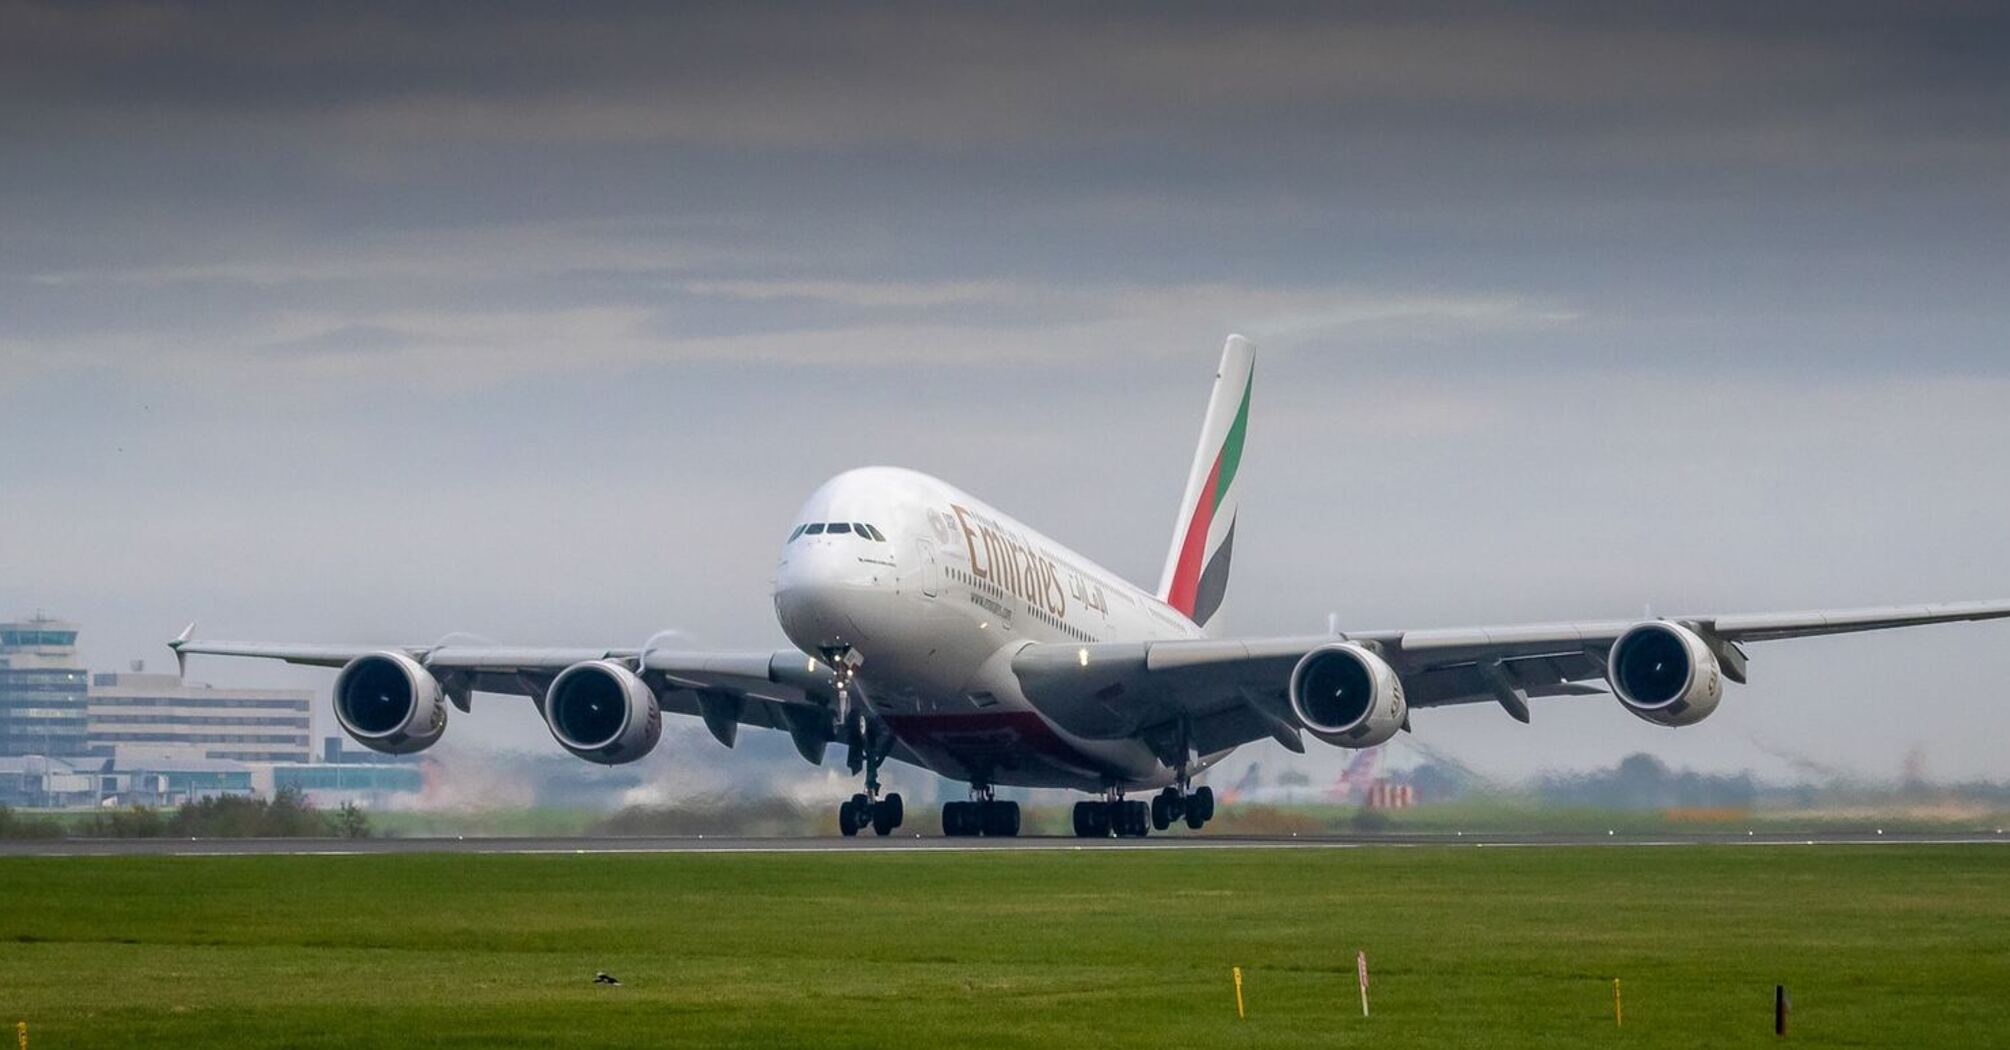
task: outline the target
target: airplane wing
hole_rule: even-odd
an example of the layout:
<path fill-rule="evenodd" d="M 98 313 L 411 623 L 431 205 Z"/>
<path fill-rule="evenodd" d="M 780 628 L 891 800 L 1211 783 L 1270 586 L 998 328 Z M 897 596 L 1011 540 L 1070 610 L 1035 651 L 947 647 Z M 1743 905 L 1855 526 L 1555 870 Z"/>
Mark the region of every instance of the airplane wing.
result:
<path fill-rule="evenodd" d="M 835 684 L 832 670 L 794 650 L 739 652 L 696 652 L 656 649 L 536 648 L 449 645 L 433 646 L 359 646 L 195 640 L 185 636 L 169 643 L 180 662 L 195 654 L 272 659 L 300 665 L 336 668 L 372 653 L 400 653 L 418 662 L 436 677 L 452 703 L 466 713 L 473 692 L 528 696 L 541 705 L 545 691 L 562 671 L 579 663 L 607 660 L 625 665 L 653 688 L 664 711 L 700 717 L 717 739 L 731 747 L 740 725 L 787 730 L 806 760 L 820 764 L 826 744 L 837 738 Z"/>
<path fill-rule="evenodd" d="M 1301 728 L 1286 695 L 1293 668 L 1309 651 L 1340 641 L 1373 646 L 1401 678 L 1410 708 L 1498 702 L 1512 717 L 1527 722 L 1529 698 L 1604 693 L 1607 655 L 1615 642 L 1639 620 L 1495 627 L 1365 632 L 1299 637 L 1183 640 L 1086 645 L 1034 644 L 1015 655 L 1013 669 L 1029 699 L 1065 730 L 1093 739 L 1140 736 L 1174 750 L 1180 732 L 1200 755 L 1267 737 L 1302 753 Z M 1747 662 L 1742 644 L 1934 624 L 2010 618 L 2010 601 L 1771 614 L 1714 615 L 1666 618 L 1692 631 L 1709 646 L 1729 680 L 1743 684 Z"/>

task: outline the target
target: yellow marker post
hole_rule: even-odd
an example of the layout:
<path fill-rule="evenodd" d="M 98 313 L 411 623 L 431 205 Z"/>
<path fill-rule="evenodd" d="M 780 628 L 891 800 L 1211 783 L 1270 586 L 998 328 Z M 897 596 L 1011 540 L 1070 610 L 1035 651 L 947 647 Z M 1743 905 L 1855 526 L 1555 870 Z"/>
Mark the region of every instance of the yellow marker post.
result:
<path fill-rule="evenodd" d="M 1237 966 L 1232 968 L 1232 973 L 1236 999 L 1236 1006 L 1239 1019 L 1246 1019 L 1245 1007 L 1243 991 L 1243 978 L 1241 968 Z"/>
<path fill-rule="evenodd" d="M 1616 1026 L 1623 1026 L 1623 1011 L 1621 995 L 1621 980 L 1615 976 L 1613 980 L 1613 989 Z"/>
<path fill-rule="evenodd" d="M 19 1050 L 28 1050 L 28 1042 L 27 1025 L 25 1021 L 21 1021 L 17 1023 L 17 1033 Z"/>

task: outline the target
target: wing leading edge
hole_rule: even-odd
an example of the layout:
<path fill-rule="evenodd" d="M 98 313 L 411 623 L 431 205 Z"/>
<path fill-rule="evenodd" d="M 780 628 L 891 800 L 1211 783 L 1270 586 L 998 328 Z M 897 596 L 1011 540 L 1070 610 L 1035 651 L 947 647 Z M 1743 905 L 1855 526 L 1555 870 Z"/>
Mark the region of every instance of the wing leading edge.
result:
<path fill-rule="evenodd" d="M 1066 730 L 1096 739 L 1181 731 L 1200 754 L 1268 737 L 1301 752 L 1300 726 L 1285 695 L 1295 664 L 1317 647 L 1347 641 L 1372 645 L 1401 677 L 1410 708 L 1496 702 L 1519 720 L 1527 721 L 1529 698 L 1602 693 L 1607 652 L 1638 620 L 1492 627 L 1365 632 L 1293 637 L 1028 646 L 1014 658 L 1013 669 L 1028 697 Z M 1792 613 L 1717 615 L 1666 618 L 1695 632 L 1713 649 L 1731 681 L 1745 681 L 1744 643 L 2010 618 L 2010 600 Z"/>
<path fill-rule="evenodd" d="M 466 713 L 474 692 L 525 696 L 542 705 L 544 693 L 562 671 L 577 664 L 605 660 L 621 663 L 650 683 L 664 711 L 699 717 L 717 739 L 731 747 L 741 725 L 787 731 L 806 760 L 820 764 L 826 745 L 839 736 L 834 719 L 836 691 L 831 670 L 793 650 L 738 652 L 695 652 L 652 649 L 538 648 L 471 646 L 366 646 L 194 640 L 185 634 L 169 644 L 180 662 L 195 654 L 277 660 L 298 665 L 338 668 L 370 653 L 403 653 L 433 673 L 454 705 Z"/>

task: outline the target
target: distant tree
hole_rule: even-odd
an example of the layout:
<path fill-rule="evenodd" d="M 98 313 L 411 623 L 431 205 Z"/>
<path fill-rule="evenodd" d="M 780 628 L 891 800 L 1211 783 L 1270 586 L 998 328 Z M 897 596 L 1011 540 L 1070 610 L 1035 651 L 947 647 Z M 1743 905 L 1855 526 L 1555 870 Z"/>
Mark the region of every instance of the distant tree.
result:
<path fill-rule="evenodd" d="M 344 802 L 335 815 L 335 824 L 341 838 L 360 839 L 370 837 L 371 830 L 367 814 L 353 802 Z"/>
<path fill-rule="evenodd" d="M 54 839 L 64 837 L 64 829 L 58 822 L 44 817 L 24 816 L 5 806 L 0 806 L 0 839 Z"/>

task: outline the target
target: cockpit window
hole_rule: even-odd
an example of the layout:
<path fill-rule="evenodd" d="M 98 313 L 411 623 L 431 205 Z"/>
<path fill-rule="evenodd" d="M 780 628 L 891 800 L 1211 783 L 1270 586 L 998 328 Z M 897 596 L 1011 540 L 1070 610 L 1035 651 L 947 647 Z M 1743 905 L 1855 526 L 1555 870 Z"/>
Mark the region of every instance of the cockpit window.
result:
<path fill-rule="evenodd" d="M 805 531 L 808 526 L 799 524 L 791 533 L 787 542 L 792 542 L 801 536 Z"/>
<path fill-rule="evenodd" d="M 825 525 L 822 523 L 813 523 L 806 526 L 804 530 L 804 535 L 815 535 L 822 534 L 825 530 Z"/>
<path fill-rule="evenodd" d="M 828 523 L 826 530 L 827 534 L 847 534 L 851 532 L 852 528 L 851 523 L 841 522 Z"/>
<path fill-rule="evenodd" d="M 875 527 L 869 524 L 857 523 L 854 528 L 859 532 L 866 535 L 871 539 L 877 542 L 886 542 L 885 536 L 878 531 Z"/>

